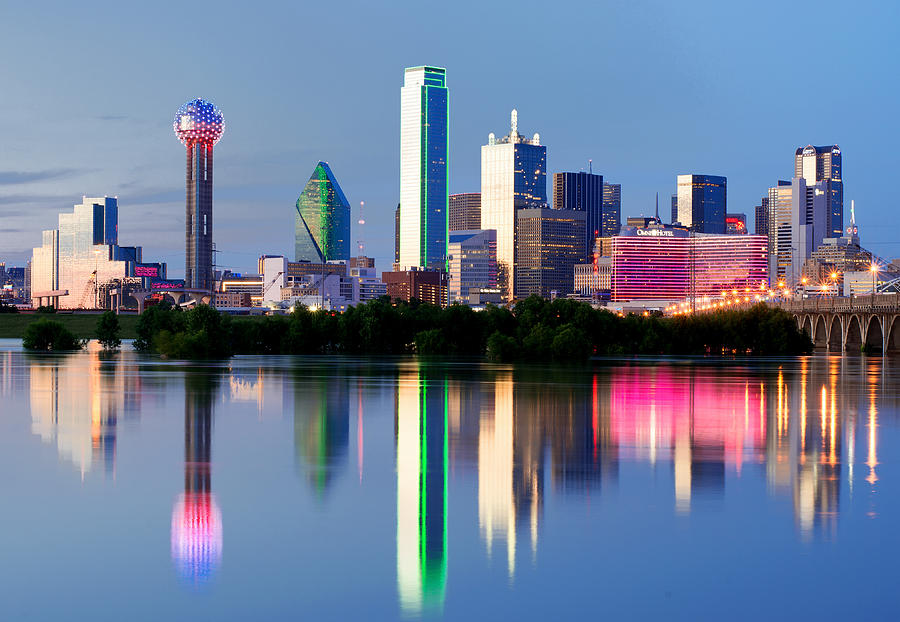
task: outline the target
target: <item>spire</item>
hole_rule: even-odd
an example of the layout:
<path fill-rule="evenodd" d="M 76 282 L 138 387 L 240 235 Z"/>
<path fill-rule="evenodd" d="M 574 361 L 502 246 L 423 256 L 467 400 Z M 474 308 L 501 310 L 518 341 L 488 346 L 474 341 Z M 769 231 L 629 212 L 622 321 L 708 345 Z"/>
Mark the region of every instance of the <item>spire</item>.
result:
<path fill-rule="evenodd" d="M 659 212 L 658 192 L 656 192 L 656 205 L 655 216 L 657 223 L 661 223 Z"/>
<path fill-rule="evenodd" d="M 592 159 L 589 159 L 589 174 L 592 174 Z"/>

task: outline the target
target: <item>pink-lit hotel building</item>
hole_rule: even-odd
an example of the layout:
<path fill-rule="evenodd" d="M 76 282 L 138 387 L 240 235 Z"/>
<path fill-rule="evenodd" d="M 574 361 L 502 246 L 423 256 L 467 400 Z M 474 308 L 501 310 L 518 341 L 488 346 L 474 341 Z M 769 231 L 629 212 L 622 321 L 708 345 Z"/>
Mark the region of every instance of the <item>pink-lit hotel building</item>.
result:
<path fill-rule="evenodd" d="M 692 297 L 719 296 L 723 290 L 768 287 L 768 268 L 767 237 L 759 235 L 728 235 L 692 233 L 683 229 L 658 226 L 645 228 L 624 227 L 619 235 L 611 239 L 612 268 L 611 283 L 611 301 L 648 300 L 678 300 Z"/>

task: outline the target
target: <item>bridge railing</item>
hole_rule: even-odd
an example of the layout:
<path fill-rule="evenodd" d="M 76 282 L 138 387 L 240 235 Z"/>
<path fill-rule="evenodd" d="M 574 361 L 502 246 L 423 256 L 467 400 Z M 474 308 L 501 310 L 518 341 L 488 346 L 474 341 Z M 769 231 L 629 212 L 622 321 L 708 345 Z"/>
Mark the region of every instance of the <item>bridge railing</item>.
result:
<path fill-rule="evenodd" d="M 778 307 L 792 313 L 833 312 L 900 312 L 900 293 L 868 295 L 844 297 L 823 297 L 811 299 L 795 300 L 769 301 L 768 305 Z"/>

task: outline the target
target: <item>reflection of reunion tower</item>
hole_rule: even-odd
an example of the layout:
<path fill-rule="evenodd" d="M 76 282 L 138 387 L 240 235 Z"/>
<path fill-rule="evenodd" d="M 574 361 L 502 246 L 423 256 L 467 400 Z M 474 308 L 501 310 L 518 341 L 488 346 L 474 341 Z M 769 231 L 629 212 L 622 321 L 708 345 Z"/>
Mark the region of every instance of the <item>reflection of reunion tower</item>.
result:
<path fill-rule="evenodd" d="M 173 559 L 183 579 L 189 582 L 198 583 L 207 581 L 220 562 L 222 546 L 222 529 L 221 512 L 211 492 L 211 476 L 210 472 L 213 387 L 210 377 L 187 375 L 185 389 L 185 464 L 184 493 L 179 496 L 173 511 L 171 541 Z"/>
<path fill-rule="evenodd" d="M 213 174 L 213 147 L 222 136 L 224 125 L 222 114 L 213 103 L 200 99 L 196 99 L 183 104 L 176 113 L 173 124 L 176 135 L 186 147 L 186 246 L 185 287 L 211 291 L 214 285 L 212 249 L 212 196 Z"/>

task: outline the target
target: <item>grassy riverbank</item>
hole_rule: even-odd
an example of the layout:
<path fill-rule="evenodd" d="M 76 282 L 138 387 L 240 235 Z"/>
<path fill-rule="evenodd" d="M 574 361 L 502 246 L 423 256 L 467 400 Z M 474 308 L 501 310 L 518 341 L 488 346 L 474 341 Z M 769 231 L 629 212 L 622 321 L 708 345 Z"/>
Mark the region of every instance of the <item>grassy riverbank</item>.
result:
<path fill-rule="evenodd" d="M 17 314 L 0 314 L 0 338 L 23 338 L 27 326 L 31 323 L 40 319 L 50 319 L 61 323 L 79 339 L 85 339 L 94 338 L 97 324 L 100 313 L 79 313 L 31 314 L 19 313 Z M 133 339 L 137 337 L 136 327 L 139 317 L 135 314 L 122 314 L 118 316 L 121 329 L 120 338 L 125 339 Z"/>

